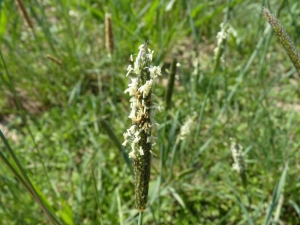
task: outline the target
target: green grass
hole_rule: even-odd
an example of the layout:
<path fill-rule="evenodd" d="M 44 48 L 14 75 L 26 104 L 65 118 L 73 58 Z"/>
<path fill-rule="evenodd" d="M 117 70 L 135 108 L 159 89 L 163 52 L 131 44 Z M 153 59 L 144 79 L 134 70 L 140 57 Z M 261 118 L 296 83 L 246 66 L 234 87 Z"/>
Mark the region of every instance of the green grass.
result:
<path fill-rule="evenodd" d="M 299 170 L 300 166 L 299 139 L 300 130 L 299 79 L 292 63 L 261 13 L 262 1 L 238 0 L 188 1 L 130 1 L 57 0 L 39 1 L 23 1 L 36 31 L 33 35 L 18 11 L 14 1 L 1 1 L 0 16 L 0 37 L 2 58 L 0 64 L 0 116 L 1 128 L 20 163 L 47 208 L 63 224 L 138 224 L 138 212 L 135 208 L 133 175 L 125 154 L 131 149 L 122 149 L 123 134 L 130 125 L 129 112 L 129 97 L 123 93 L 127 86 L 126 69 L 130 62 L 129 55 L 137 52 L 139 45 L 146 41 L 154 52 L 154 65 L 161 65 L 163 74 L 155 86 L 155 101 L 164 107 L 168 73 L 175 58 L 181 66 L 176 69 L 176 79 L 170 107 L 157 115 L 156 120 L 160 125 L 156 132 L 157 139 L 152 164 L 148 206 L 143 216 L 143 224 L 268 224 L 278 220 L 286 224 L 300 224 Z M 0 168 L 0 224 L 49 224 L 47 217 L 29 192 L 1 159 Z M 300 24 L 298 20 L 300 13 L 300 4 L 296 1 L 270 1 L 263 2 L 278 18 L 299 49 Z M 245 189 L 239 176 L 232 168 L 229 137 L 234 137 L 243 147 L 246 154 L 247 189 Z M 217 44 L 216 36 L 222 22 L 227 23 L 237 33 L 231 33 L 225 42 L 222 52 L 225 61 L 214 62 L 214 50 Z M 106 11 L 112 14 L 115 51 L 113 56 L 109 59 L 105 46 L 104 20 Z M 196 113 L 192 133 L 184 141 L 176 142 L 181 126 Z M 0 150 L 17 172 L 21 173 L 12 155 L 1 141 Z M 47 58 L 47 53 L 62 61 L 60 66 Z"/>

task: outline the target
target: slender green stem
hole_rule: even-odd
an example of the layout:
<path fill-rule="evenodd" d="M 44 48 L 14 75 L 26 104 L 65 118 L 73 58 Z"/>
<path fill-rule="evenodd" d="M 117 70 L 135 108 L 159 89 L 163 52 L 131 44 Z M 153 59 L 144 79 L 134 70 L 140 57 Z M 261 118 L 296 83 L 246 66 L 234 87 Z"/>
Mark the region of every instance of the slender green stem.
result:
<path fill-rule="evenodd" d="M 26 128 L 32 140 L 38 156 L 42 165 L 43 170 L 46 176 L 47 181 L 51 186 L 50 178 L 46 169 L 42 154 L 39 150 L 36 142 L 30 127 L 29 127 L 25 113 L 23 109 L 23 107 L 17 94 L 17 92 L 14 86 L 12 85 L 11 78 L 10 74 L 8 70 L 1 50 L 0 49 L 0 54 L 1 60 L 8 78 L 7 81 L 5 80 L 3 76 L 1 76 L 2 81 L 4 81 L 8 86 L 8 87 L 12 93 L 16 102 L 17 107 L 20 112 L 20 116 L 25 125 Z"/>
<path fill-rule="evenodd" d="M 116 95 L 117 90 L 116 85 L 116 74 L 114 72 L 114 65 L 113 67 L 114 63 L 113 54 L 111 54 L 110 57 L 110 71 L 112 80 L 113 92 L 113 100 L 116 105 L 117 100 Z"/>
<path fill-rule="evenodd" d="M 176 67 L 177 61 L 175 57 L 171 65 L 170 75 L 169 73 L 167 89 L 165 97 L 165 101 L 166 107 L 165 105 L 166 110 L 170 109 L 171 107 L 171 102 L 174 86 L 176 71 Z"/>
<path fill-rule="evenodd" d="M 98 193 L 96 180 L 93 166 L 91 167 L 92 177 L 94 190 L 96 198 L 97 207 L 99 211 L 99 216 L 101 220 L 102 215 L 101 208 L 100 209 L 101 205 L 99 198 L 99 194 Z"/>
<path fill-rule="evenodd" d="M 139 214 L 138 225 L 142 225 L 143 223 L 142 224 L 143 215 L 143 211 L 140 211 Z"/>
<path fill-rule="evenodd" d="M 21 165 L 19 161 L 13 151 L 7 140 L 3 134 L 1 130 L 0 131 L 0 136 L 5 145 L 6 148 L 16 164 L 22 175 L 26 184 L 25 188 L 28 187 L 31 191 L 28 192 L 33 195 L 34 198 L 40 206 L 46 215 L 49 220 L 53 225 L 60 224 L 60 223 L 56 218 L 49 210 L 45 205 L 36 191 L 31 182 L 25 171 Z"/>
<path fill-rule="evenodd" d="M 120 141 L 111 127 L 104 119 L 100 119 L 100 122 L 101 126 L 105 131 L 109 137 L 113 142 L 122 154 L 123 158 L 128 166 L 132 174 L 133 174 L 133 170 L 132 165 L 127 153 L 126 154 L 125 150 L 122 145 Z"/>
<path fill-rule="evenodd" d="M 4 162 L 5 164 L 14 175 L 25 188 L 30 194 L 33 198 L 34 196 L 34 195 L 31 190 L 28 186 L 24 180 L 12 165 L 3 154 L 4 153 L 0 152 L 0 157 Z"/>

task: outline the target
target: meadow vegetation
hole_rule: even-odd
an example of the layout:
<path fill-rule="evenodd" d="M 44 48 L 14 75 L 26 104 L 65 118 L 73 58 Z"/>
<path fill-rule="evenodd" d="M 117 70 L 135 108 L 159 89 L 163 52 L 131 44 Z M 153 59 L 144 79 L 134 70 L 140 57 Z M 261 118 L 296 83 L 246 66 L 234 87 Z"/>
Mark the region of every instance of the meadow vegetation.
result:
<path fill-rule="evenodd" d="M 300 224 L 300 137 L 300 100 L 299 77 L 287 54 L 262 14 L 262 6 L 267 7 L 281 22 L 295 44 L 296 48 L 300 49 L 300 2 L 283 0 L 224 0 L 198 1 L 194 0 L 142 1 L 48 0 L 22 1 L 28 16 L 16 5 L 20 0 L 0 2 L 0 78 L 0 127 L 4 135 L 0 144 L 0 225 L 49 224 L 49 217 L 55 217 L 53 224 L 79 225 L 98 224 L 137 224 L 138 212 L 135 207 L 133 170 L 128 155 L 131 149 L 121 145 L 124 140 L 123 133 L 131 126 L 129 96 L 124 93 L 130 81 L 126 69 L 131 62 L 129 54 L 136 54 L 140 45 L 147 42 L 150 49 L 154 50 L 153 64 L 161 67 L 162 76 L 158 77 L 155 84 L 153 101 L 165 109 L 156 115 L 156 122 L 160 124 L 153 132 L 156 137 L 151 166 L 150 185 L 147 208 L 144 213 L 143 224 Z M 231 167 L 234 163 L 231 151 L 235 146 L 242 150 L 246 170 L 243 175 Z M 111 18 L 113 45 L 105 45 L 105 21 L 109 12 Z M 43 212 L 35 197 L 40 196 L 45 208 Z M 17 171 L 25 185 L 13 174 L 13 170 Z M 31 187 L 22 171 L 26 173 L 32 183 Z M 17 158 L 24 169 L 18 170 Z M 174 77 L 174 85 L 169 81 Z"/>

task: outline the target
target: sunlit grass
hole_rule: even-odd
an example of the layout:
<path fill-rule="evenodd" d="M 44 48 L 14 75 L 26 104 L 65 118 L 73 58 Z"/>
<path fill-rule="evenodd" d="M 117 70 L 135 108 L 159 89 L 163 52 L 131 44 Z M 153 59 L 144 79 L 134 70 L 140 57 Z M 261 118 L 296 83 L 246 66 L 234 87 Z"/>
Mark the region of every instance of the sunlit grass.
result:
<path fill-rule="evenodd" d="M 141 1 L 133 3 L 124 0 L 107 2 L 75 0 L 67 1 L 50 0 L 29 2 L 23 1 L 34 30 L 29 27 L 13 1 L 2 1 L 0 11 L 1 70 L 0 75 L 0 127 L 23 168 L 46 207 L 64 224 L 138 224 L 138 212 L 135 208 L 133 172 L 127 157 L 130 148 L 122 148 L 124 130 L 130 127 L 128 97 L 123 93 L 127 86 L 126 69 L 130 61 L 129 55 L 137 50 L 141 43 L 148 42 L 155 55 L 153 64 L 162 66 L 162 76 L 155 85 L 154 102 L 158 102 L 166 110 L 156 115 L 156 121 L 160 124 L 156 134 L 156 145 L 152 152 L 158 156 L 152 158 L 148 204 L 143 216 L 143 224 L 269 224 L 273 219 L 288 224 L 297 224 L 300 219 L 299 190 L 299 101 L 298 77 L 292 64 L 261 13 L 261 1 L 223 0 L 205 1 Z M 0 220 L 2 225 L 21 224 L 50 224 L 48 219 L 26 186 L 16 179 L 10 168 L 0 161 Z M 299 49 L 298 17 L 300 13 L 300 5 L 295 1 L 285 5 L 267 0 L 266 5 L 284 26 Z M 244 187 L 238 174 L 232 168 L 233 163 L 230 150 L 231 136 L 243 147 L 247 168 L 247 191 Z M 110 56 L 105 44 L 105 13 L 111 13 L 114 48 Z M 214 59 L 214 51 L 218 43 L 217 36 L 221 23 L 226 24 L 230 30 L 222 43 L 222 51 Z M 181 129 L 190 116 L 194 118 L 191 133 L 179 140 Z M 16 168 L 14 160 L 2 143 L 0 153 Z M 168 76 L 176 70 L 175 81 L 168 84 Z"/>

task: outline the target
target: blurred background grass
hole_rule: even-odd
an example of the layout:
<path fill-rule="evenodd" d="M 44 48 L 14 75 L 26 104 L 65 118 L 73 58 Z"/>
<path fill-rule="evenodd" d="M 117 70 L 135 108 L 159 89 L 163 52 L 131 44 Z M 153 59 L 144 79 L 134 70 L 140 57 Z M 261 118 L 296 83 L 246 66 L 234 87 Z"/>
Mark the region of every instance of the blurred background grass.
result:
<path fill-rule="evenodd" d="M 167 87 L 168 72 L 174 58 L 178 64 L 171 108 L 158 114 L 157 144 L 153 150 L 157 157 L 153 157 L 148 208 L 144 215 L 144 224 L 269 224 L 268 216 L 279 214 L 280 224 L 300 224 L 299 170 L 300 166 L 299 140 L 300 106 L 299 78 L 286 54 L 262 16 L 261 7 L 266 6 L 277 16 L 299 48 L 300 21 L 300 2 L 283 0 L 256 1 L 250 0 L 175 1 L 134 1 L 52 0 L 32 0 L 23 2 L 34 29 L 28 28 L 14 1 L 1 1 L 0 18 L 1 55 L 0 110 L 1 129 L 6 136 L 33 183 L 49 208 L 63 224 L 137 224 L 137 212 L 134 206 L 134 191 L 133 176 L 116 144 L 102 127 L 101 119 L 105 120 L 118 139 L 123 143 L 123 134 L 130 125 L 129 114 L 129 97 L 124 94 L 128 80 L 125 76 L 130 54 L 136 54 L 140 44 L 146 41 L 154 51 L 154 64 L 162 67 L 163 76 L 155 87 L 155 101 L 164 106 L 164 97 Z M 0 223 L 4 225 L 17 224 L 48 224 L 47 219 L 39 207 L 2 162 L 0 168 Z M 240 177 L 232 168 L 232 160 L 229 145 L 229 137 L 234 137 L 244 148 L 246 155 L 248 187 L 244 190 Z M 216 36 L 223 21 L 232 29 L 225 42 L 222 52 L 224 61 L 216 63 L 213 50 L 218 46 Z M 105 48 L 105 13 L 111 13 L 115 48 L 111 58 Z M 192 115 L 194 119 L 191 135 L 176 144 L 182 125 Z M 280 204 L 273 199 L 276 193 L 283 196 Z M 7 158 L 11 158 L 1 143 L 1 150 Z"/>

